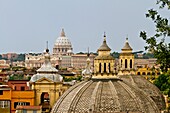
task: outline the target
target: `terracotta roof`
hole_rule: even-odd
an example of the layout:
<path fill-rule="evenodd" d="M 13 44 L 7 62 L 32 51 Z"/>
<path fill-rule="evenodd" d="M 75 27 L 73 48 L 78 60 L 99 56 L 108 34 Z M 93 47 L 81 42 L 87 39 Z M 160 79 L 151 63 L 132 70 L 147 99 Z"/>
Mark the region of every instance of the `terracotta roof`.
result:
<path fill-rule="evenodd" d="M 20 106 L 18 105 L 16 109 L 18 110 L 21 109 L 19 110 L 23 109 L 36 110 L 40 110 L 42 106 Z"/>

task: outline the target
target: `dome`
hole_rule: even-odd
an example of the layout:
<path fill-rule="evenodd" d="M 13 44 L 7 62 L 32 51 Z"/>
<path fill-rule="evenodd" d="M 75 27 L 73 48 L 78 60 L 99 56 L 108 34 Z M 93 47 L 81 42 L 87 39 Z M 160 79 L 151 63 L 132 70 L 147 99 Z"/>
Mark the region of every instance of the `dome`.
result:
<path fill-rule="evenodd" d="M 106 36 L 104 34 L 104 39 L 103 44 L 99 47 L 98 51 L 110 51 L 111 50 L 108 46 L 106 42 Z"/>
<path fill-rule="evenodd" d="M 70 47 L 72 47 L 70 40 L 66 37 L 64 30 L 65 29 L 62 29 L 60 37 L 58 37 L 55 43 L 56 46 L 61 46 L 59 45 Z"/>
<path fill-rule="evenodd" d="M 124 47 L 123 46 L 122 50 L 132 50 L 132 49 L 128 42 L 128 38 L 126 38 L 126 41 Z"/>
<path fill-rule="evenodd" d="M 71 43 L 67 37 L 58 37 L 55 43 L 55 45 L 69 46 L 71 47 L 72 46 Z"/>
<path fill-rule="evenodd" d="M 126 80 L 117 78 L 111 79 L 92 79 L 88 81 L 83 81 L 73 86 L 64 93 L 59 99 L 54 106 L 52 110 L 52 113 L 72 113 L 70 112 L 79 113 L 89 113 L 87 112 L 96 113 L 104 113 L 109 112 L 113 113 L 114 112 L 123 113 L 127 112 L 140 113 L 157 113 L 161 112 L 158 110 L 163 109 L 164 104 L 162 104 L 158 107 L 157 103 L 150 96 L 147 92 L 142 89 L 141 89 L 136 85 L 132 85 L 132 83 L 128 82 L 129 81 L 133 80 L 129 77 L 130 78 L 126 78 Z M 152 88 L 148 88 L 148 91 L 153 91 L 156 89 L 155 86 L 150 83 L 147 83 L 149 81 L 143 81 L 152 86 Z M 157 90 L 155 91 L 158 97 L 162 97 L 160 92 Z M 139 79 L 138 76 L 136 76 L 132 77 L 138 80 L 142 80 L 144 79 Z M 164 99 L 162 98 L 158 98 L 162 100 Z"/>
<path fill-rule="evenodd" d="M 50 58 L 49 50 L 47 48 L 46 51 L 44 54 L 44 64 L 37 70 L 37 74 L 33 75 L 30 80 L 30 82 L 35 82 L 43 78 L 45 78 L 54 82 L 60 82 L 64 79 L 63 78 L 61 75 L 57 74 L 58 70 L 56 69 L 51 65 Z"/>
<path fill-rule="evenodd" d="M 160 113 L 162 109 L 163 111 L 165 108 L 165 102 L 163 96 L 156 86 L 155 86 L 141 76 L 133 75 L 118 75 L 113 71 L 114 69 L 114 58 L 110 57 L 110 49 L 107 45 L 106 42 L 106 38 L 104 38 L 103 44 L 98 50 L 99 54 L 98 55 L 94 60 L 94 71 L 92 75 L 87 79 L 84 79 L 84 81 L 78 83 L 71 87 L 59 98 L 54 106 L 53 105 L 52 113 Z M 83 73 L 87 72 L 87 70 L 84 70 Z"/>
<path fill-rule="evenodd" d="M 64 79 L 63 78 L 61 75 L 57 74 L 42 74 L 36 73 L 38 74 L 33 75 L 30 80 L 30 82 L 35 82 L 43 78 L 45 78 L 51 81 L 56 82 L 60 82 Z"/>
<path fill-rule="evenodd" d="M 66 36 L 63 28 L 60 35 L 60 37 L 58 37 L 54 45 L 53 50 L 53 54 L 57 55 L 57 56 L 62 55 L 66 55 L 69 53 L 67 52 L 72 52 L 73 48 L 72 49 L 72 45 L 70 41 Z"/>

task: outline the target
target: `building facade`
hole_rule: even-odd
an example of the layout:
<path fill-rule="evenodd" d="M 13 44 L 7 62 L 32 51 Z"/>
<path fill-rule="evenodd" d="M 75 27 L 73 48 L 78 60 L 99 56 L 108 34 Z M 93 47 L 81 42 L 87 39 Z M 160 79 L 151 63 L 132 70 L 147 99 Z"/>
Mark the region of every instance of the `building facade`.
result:
<path fill-rule="evenodd" d="M 35 104 L 33 104 L 37 106 L 40 105 L 42 106 L 42 111 L 45 112 L 50 112 L 50 111 L 52 107 L 56 101 L 62 94 L 62 93 L 68 88 L 63 85 L 63 78 L 62 76 L 58 74 L 58 70 L 52 66 L 51 62 L 50 61 L 50 56 L 49 51 L 50 50 L 46 49 L 46 53 L 44 54 L 45 60 L 42 66 L 37 70 L 37 74 L 36 74 L 31 77 L 30 84 L 31 88 L 35 93 Z"/>
<path fill-rule="evenodd" d="M 131 47 L 128 42 L 128 38 L 126 38 L 126 41 L 124 47 L 120 50 L 122 50 L 119 57 L 119 73 L 117 74 L 122 75 L 126 75 L 127 73 L 127 75 L 131 74 L 135 74 L 135 70 L 134 59 L 134 54 L 132 52 L 133 49 Z"/>

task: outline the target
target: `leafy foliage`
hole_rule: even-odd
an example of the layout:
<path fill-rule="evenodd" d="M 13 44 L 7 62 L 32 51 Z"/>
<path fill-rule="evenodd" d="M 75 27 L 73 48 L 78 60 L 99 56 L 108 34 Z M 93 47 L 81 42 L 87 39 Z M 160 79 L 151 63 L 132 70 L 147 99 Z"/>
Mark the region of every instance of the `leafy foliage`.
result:
<path fill-rule="evenodd" d="M 161 15 L 156 11 L 158 10 L 150 9 L 146 15 L 147 18 L 151 18 L 155 25 L 155 30 L 156 32 L 154 36 L 148 37 L 146 32 L 141 30 L 140 37 L 142 37 L 144 41 L 145 40 L 148 45 L 149 46 L 145 46 L 145 49 L 148 50 L 149 50 L 154 53 L 155 58 L 157 58 L 157 62 L 161 65 L 161 69 L 163 72 L 167 72 L 170 67 L 170 43 L 166 43 L 165 40 L 167 38 L 169 38 L 170 34 L 170 26 L 167 18 L 161 17 Z M 170 8 L 170 1 L 168 0 L 158 0 L 157 3 L 159 5 L 160 9 L 162 9 L 166 7 L 168 7 L 169 10 Z"/>
<path fill-rule="evenodd" d="M 119 58 L 119 53 L 118 52 L 114 52 L 110 54 L 115 58 Z"/>
<path fill-rule="evenodd" d="M 170 96 L 170 70 L 169 72 L 165 74 L 161 74 L 154 82 L 155 85 L 165 94 L 169 96 Z"/>
<path fill-rule="evenodd" d="M 150 53 L 144 53 L 143 56 L 144 59 L 154 58 L 154 54 Z"/>
<path fill-rule="evenodd" d="M 82 76 L 73 77 L 67 78 L 64 76 L 63 77 L 64 81 L 67 82 L 71 82 L 73 80 L 81 81 L 82 80 Z"/>

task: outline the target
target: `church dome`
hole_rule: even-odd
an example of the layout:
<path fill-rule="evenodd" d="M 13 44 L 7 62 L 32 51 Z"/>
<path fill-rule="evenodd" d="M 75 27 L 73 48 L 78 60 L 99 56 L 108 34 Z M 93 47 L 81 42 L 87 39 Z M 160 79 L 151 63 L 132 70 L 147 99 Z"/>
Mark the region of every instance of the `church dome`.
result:
<path fill-rule="evenodd" d="M 104 39 L 103 44 L 99 47 L 98 51 L 110 51 L 111 50 L 107 44 L 106 41 L 106 35 L 104 35 Z"/>
<path fill-rule="evenodd" d="M 116 112 L 123 113 L 127 112 L 140 113 L 159 113 L 160 108 L 159 108 L 155 102 L 147 93 L 140 89 L 135 85 L 133 85 L 130 83 L 124 80 L 117 78 L 113 79 L 92 79 L 88 81 L 84 81 L 77 84 L 73 86 L 64 93 L 56 103 L 52 109 L 52 113 L 72 113 L 70 112 L 79 113 L 89 113 L 87 112 L 96 113 L 101 113 L 112 112 L 110 113 Z"/>
<path fill-rule="evenodd" d="M 123 46 L 122 51 L 125 50 L 133 50 L 129 44 L 128 39 L 127 37 L 126 40 L 124 47 Z"/>
<path fill-rule="evenodd" d="M 73 50 L 72 47 L 71 41 L 67 38 L 69 37 L 66 37 L 64 30 L 63 28 L 60 35 L 60 36 L 56 39 L 53 50 L 53 54 L 55 54 L 66 55 L 68 51 L 72 51 Z"/>
<path fill-rule="evenodd" d="M 44 62 L 42 66 L 37 70 L 37 74 L 33 75 L 30 80 L 31 83 L 36 82 L 41 79 L 44 78 L 45 78 L 51 81 L 56 82 L 61 82 L 63 79 L 63 77 L 57 73 L 59 71 L 56 69 L 51 65 L 50 58 L 49 50 L 47 48 L 46 51 L 44 54 Z"/>
<path fill-rule="evenodd" d="M 55 45 L 69 46 L 71 47 L 72 46 L 70 40 L 66 37 L 58 37 L 55 43 Z"/>

